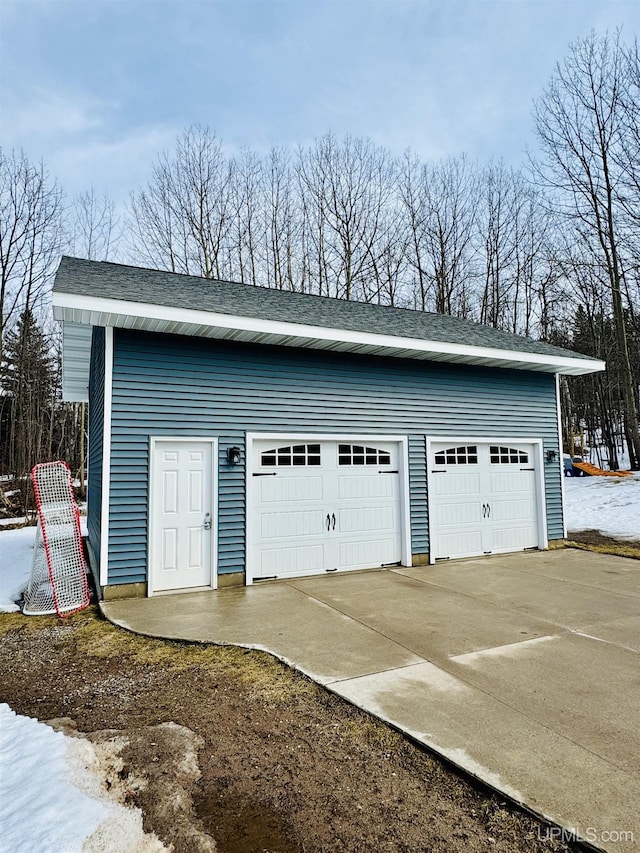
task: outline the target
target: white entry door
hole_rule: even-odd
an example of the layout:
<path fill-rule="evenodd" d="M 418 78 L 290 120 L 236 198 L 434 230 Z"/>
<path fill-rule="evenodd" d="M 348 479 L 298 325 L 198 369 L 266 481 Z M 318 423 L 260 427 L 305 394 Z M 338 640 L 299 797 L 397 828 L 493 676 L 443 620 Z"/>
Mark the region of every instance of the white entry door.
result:
<path fill-rule="evenodd" d="M 186 441 L 156 440 L 153 445 L 150 508 L 150 591 L 154 592 L 212 586 L 215 525 L 213 514 L 213 443 L 209 441 Z"/>
<path fill-rule="evenodd" d="M 523 550 L 541 546 L 538 519 L 538 486 L 535 445 L 511 440 L 505 440 L 495 443 L 470 442 L 465 444 L 442 441 L 431 443 L 430 474 L 430 552 L 432 560 Z"/>
<path fill-rule="evenodd" d="M 249 577 L 253 579 L 282 578 L 378 566 L 401 562 L 401 544 L 400 454 L 398 442 L 378 441 L 373 437 L 356 441 L 317 440 L 305 441 L 284 439 L 260 439 L 253 442 L 251 502 L 247 510 L 250 529 Z"/>

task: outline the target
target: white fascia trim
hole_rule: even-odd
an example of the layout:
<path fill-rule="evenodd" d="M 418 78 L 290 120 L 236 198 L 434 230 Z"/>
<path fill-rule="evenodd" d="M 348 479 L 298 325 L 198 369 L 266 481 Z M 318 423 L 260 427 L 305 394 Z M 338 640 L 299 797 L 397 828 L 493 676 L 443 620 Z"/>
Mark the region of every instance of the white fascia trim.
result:
<path fill-rule="evenodd" d="M 112 408 L 113 360 L 113 328 L 105 328 L 104 357 L 105 361 L 104 378 L 104 409 L 103 432 L 102 467 L 101 520 L 100 527 L 100 585 L 105 587 L 108 583 L 109 528 L 111 446 Z"/>
<path fill-rule="evenodd" d="M 213 328 L 319 341 L 354 344 L 411 352 L 431 353 L 443 356 L 457 356 L 463 359 L 492 359 L 506 363 L 510 362 L 550 368 L 557 372 L 580 373 L 598 372 L 606 368 L 605 362 L 498 349 L 469 345 L 409 338 L 261 319 L 127 301 L 53 292 L 54 318 L 65 320 L 65 309 L 89 313 L 119 315 L 123 317 L 123 324 L 131 328 L 131 319 L 161 321 Z M 86 321 L 99 325 L 98 317 Z M 113 325 L 119 325 L 117 315 Z"/>

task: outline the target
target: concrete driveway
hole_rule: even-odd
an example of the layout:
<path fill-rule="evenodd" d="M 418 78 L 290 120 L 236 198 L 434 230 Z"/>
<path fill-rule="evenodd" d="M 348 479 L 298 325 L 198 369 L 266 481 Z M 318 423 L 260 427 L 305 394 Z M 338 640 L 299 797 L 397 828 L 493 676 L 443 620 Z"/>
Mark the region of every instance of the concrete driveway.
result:
<path fill-rule="evenodd" d="M 231 590 L 106 602 L 101 606 L 108 619 L 125 628 L 150 636 L 239 645 L 267 650 L 351 702 L 390 723 L 501 792 L 599 847 L 620 853 L 640 848 L 640 562 L 574 550 L 527 553 L 414 568 L 401 568 L 299 579 Z"/>

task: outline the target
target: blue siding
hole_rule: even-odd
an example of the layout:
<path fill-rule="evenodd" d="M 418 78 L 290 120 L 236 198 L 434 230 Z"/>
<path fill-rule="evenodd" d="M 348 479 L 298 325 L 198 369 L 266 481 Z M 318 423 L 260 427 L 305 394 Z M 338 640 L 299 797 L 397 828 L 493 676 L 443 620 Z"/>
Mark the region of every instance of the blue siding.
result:
<path fill-rule="evenodd" d="M 409 435 L 408 447 L 409 467 L 411 535 L 412 543 L 412 554 L 425 553 L 428 549 L 428 516 L 427 491 L 426 440 L 425 434 Z"/>
<path fill-rule="evenodd" d="M 105 345 L 105 330 L 97 327 L 93 329 L 90 362 L 88 437 L 87 519 L 88 537 L 94 563 L 93 567 L 98 573 L 96 580 L 99 583 L 99 568 L 101 533 L 100 529 L 102 498 L 102 471 L 104 416 Z"/>
<path fill-rule="evenodd" d="M 245 510 L 244 505 L 244 464 L 232 468 L 226 464 L 226 449 L 234 444 L 244 448 L 245 431 L 392 434 L 409 435 L 412 553 L 428 552 L 425 435 L 458 435 L 544 438 L 544 447 L 559 450 L 554 376 L 529 372 L 476 368 L 385 358 L 369 358 L 284 348 L 264 347 L 115 330 L 114 347 L 109 583 L 145 581 L 146 569 L 149 436 L 214 436 L 219 438 L 219 539 L 218 572 L 244 571 Z M 562 524 L 559 465 L 545 465 L 549 538 L 562 538 Z"/>

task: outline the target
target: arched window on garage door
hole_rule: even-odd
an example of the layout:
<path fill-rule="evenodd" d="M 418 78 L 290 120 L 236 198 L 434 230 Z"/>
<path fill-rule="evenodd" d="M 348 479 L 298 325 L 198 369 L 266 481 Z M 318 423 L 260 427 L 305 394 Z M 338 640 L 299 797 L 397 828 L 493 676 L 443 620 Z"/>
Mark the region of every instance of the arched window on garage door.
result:
<path fill-rule="evenodd" d="M 338 444 L 338 466 L 382 465 L 387 465 L 391 464 L 391 457 L 389 452 L 374 447 L 352 444 Z"/>
<path fill-rule="evenodd" d="M 289 467 L 294 466 L 298 467 L 315 466 L 320 466 L 321 462 L 320 449 L 320 443 L 313 444 L 302 444 L 270 449 L 262 451 L 260 461 L 262 466 L 269 467 Z"/>
<path fill-rule="evenodd" d="M 470 446 L 464 446 L 452 447 L 436 452 L 434 456 L 434 463 L 437 465 L 465 465 L 478 463 L 478 449 L 476 445 Z"/>
<path fill-rule="evenodd" d="M 498 446 L 490 445 L 490 464 L 529 464 L 529 454 L 516 448 L 505 446 Z"/>

